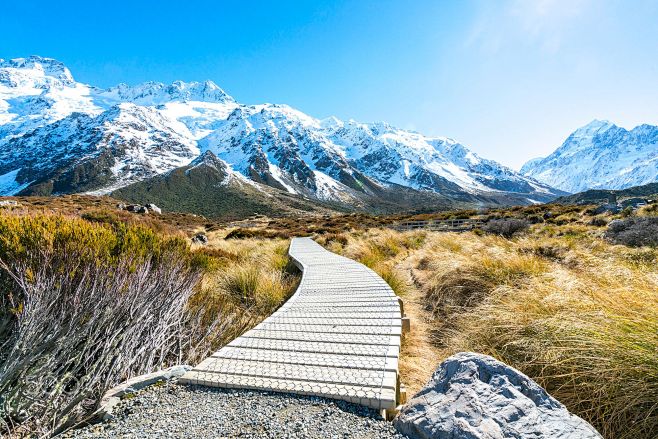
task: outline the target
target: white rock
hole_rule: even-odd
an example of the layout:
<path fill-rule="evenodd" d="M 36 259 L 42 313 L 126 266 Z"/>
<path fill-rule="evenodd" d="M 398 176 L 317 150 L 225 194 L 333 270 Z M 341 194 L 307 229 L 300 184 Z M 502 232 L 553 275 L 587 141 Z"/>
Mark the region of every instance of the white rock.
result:
<path fill-rule="evenodd" d="M 161 210 L 157 205 L 150 203 L 145 206 L 149 211 L 159 214 L 163 213 L 162 212 Z"/>
<path fill-rule="evenodd" d="M 544 389 L 528 377 L 517 370 L 486 355 L 464 352 L 455 355 L 444 361 L 434 373 L 430 381 L 402 410 L 394 422 L 400 432 L 416 439 L 445 438 L 493 439 L 502 438 L 549 438 L 574 439 L 601 438 L 600 434 L 584 420 L 570 413 L 566 407 L 546 393 Z"/>

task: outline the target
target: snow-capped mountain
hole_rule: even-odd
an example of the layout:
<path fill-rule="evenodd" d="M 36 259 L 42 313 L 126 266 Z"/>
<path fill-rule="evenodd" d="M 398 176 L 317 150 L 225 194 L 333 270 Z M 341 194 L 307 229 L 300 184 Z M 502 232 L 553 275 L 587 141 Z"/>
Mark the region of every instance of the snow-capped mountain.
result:
<path fill-rule="evenodd" d="M 26 134 L 8 139 L 0 150 L 0 175 L 8 173 L 15 175 L 16 191 L 31 187 L 30 192 L 42 194 L 79 192 L 97 190 L 103 193 L 186 164 L 198 156 L 199 150 L 195 142 L 185 135 L 187 128 L 180 122 L 170 119 L 151 107 L 144 107 L 129 103 L 121 103 L 95 116 L 76 112 L 55 122 L 35 129 Z"/>
<path fill-rule="evenodd" d="M 76 192 L 105 193 L 186 166 L 202 153 L 211 152 L 231 170 L 251 180 L 255 186 L 265 185 L 299 197 L 354 206 L 372 206 L 374 201 L 405 192 L 405 199 L 415 199 L 410 190 L 430 204 L 446 198 L 475 203 L 529 203 L 552 199 L 561 192 L 489 160 L 482 159 L 454 140 L 401 130 L 384 123 L 367 124 L 333 118 L 319 120 L 285 105 L 244 105 L 237 102 L 211 81 L 186 83 L 177 81 L 169 85 L 153 82 L 132 86 L 122 84 L 105 90 L 76 82 L 67 68 L 59 61 L 34 56 L 29 58 L 0 61 L 0 195 L 21 194 L 56 194 Z"/>
<path fill-rule="evenodd" d="M 595 120 L 572 133 L 559 148 L 546 158 L 531 160 L 521 168 L 521 173 L 556 188 L 573 193 L 591 189 L 622 189 L 658 181 L 658 126 L 644 124 L 628 130 L 607 121 Z"/>

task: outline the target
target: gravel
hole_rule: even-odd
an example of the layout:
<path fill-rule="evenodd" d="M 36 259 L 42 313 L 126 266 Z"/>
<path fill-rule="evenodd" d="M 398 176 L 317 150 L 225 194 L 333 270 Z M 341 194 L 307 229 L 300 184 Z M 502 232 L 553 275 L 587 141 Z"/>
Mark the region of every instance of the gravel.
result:
<path fill-rule="evenodd" d="M 361 438 L 383 439 L 390 438 L 402 439 L 407 437 L 396 432 L 392 424 L 382 419 L 376 411 L 350 403 L 317 397 L 244 390 L 230 390 L 180 385 L 171 381 L 146 388 L 123 399 L 115 411 L 115 418 L 106 422 L 65 433 L 60 438 L 210 438 L 214 439 L 239 437 L 248 438 Z"/>

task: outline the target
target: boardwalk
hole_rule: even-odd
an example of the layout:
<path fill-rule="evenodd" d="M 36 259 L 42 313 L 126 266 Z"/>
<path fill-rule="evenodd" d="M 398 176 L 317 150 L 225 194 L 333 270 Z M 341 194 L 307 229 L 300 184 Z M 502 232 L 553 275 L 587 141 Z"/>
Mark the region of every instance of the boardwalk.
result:
<path fill-rule="evenodd" d="M 422 220 L 398 222 L 391 225 L 391 228 L 399 231 L 420 230 L 455 232 L 471 230 L 480 227 L 484 224 L 484 221 L 480 219 L 450 219 L 448 220 Z"/>
<path fill-rule="evenodd" d="M 398 363 L 401 333 L 401 312 L 397 297 L 385 281 L 370 269 L 354 261 L 329 252 L 309 238 L 293 238 L 289 254 L 304 273 L 297 292 L 273 315 L 202 362 L 182 378 L 183 382 L 219 387 L 269 390 L 321 396 L 348 401 L 382 410 L 391 410 L 397 406 Z"/>

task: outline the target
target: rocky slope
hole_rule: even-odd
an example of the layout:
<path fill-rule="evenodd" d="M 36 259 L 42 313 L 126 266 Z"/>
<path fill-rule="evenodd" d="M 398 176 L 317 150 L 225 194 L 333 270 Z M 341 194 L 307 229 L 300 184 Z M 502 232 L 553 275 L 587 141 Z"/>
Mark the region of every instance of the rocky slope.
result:
<path fill-rule="evenodd" d="M 610 122 L 595 120 L 571 134 L 559 148 L 546 158 L 531 160 L 522 167 L 521 172 L 525 176 L 534 178 L 549 185 L 571 193 L 579 192 L 589 189 L 622 189 L 658 181 L 658 126 L 644 124 L 629 130 L 619 127 Z"/>
<path fill-rule="evenodd" d="M 568 204 L 590 204 L 613 203 L 626 199 L 640 197 L 638 198 L 646 197 L 653 200 L 658 199 L 658 182 L 644 185 L 632 187 L 620 190 L 615 190 L 593 189 L 571 195 L 560 197 L 554 200 L 555 203 Z"/>
<path fill-rule="evenodd" d="M 167 211 L 192 212 L 203 215 L 208 218 L 239 219 L 256 214 L 264 214 L 273 216 L 294 214 L 298 216 L 308 211 L 334 213 L 342 206 L 315 202 L 263 185 L 258 184 L 232 169 L 227 163 L 219 159 L 211 151 L 207 151 L 191 163 L 148 179 L 126 186 L 113 192 L 114 197 L 136 203 L 152 202 Z"/>
<path fill-rule="evenodd" d="M 412 200 L 423 202 L 414 208 L 430 208 L 453 204 L 525 204 L 550 200 L 562 193 L 489 160 L 482 159 L 454 140 L 401 130 L 384 123 L 368 124 L 334 119 L 318 120 L 285 105 L 241 105 L 211 81 L 186 83 L 177 81 L 169 85 L 153 82 L 132 86 L 122 84 L 106 90 L 76 82 L 67 67 L 54 59 L 32 57 L 0 62 L 0 195 L 24 194 L 107 193 L 158 177 L 166 178 L 164 174 L 188 165 L 203 153 L 210 151 L 226 165 L 228 171 L 239 173 L 255 184 L 241 187 L 266 193 L 271 189 L 288 194 L 296 199 L 319 203 L 336 203 L 348 208 L 364 209 L 381 207 L 385 211 L 408 208 Z M 217 185 L 197 181 L 196 186 L 212 192 Z"/>

